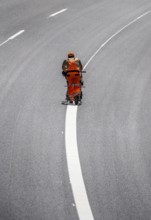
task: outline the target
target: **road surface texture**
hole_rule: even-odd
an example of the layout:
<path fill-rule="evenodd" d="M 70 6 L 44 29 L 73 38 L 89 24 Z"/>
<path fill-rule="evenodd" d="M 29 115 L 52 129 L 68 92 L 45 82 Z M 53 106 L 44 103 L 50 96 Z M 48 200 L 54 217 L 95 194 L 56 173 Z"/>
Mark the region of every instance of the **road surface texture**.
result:
<path fill-rule="evenodd" d="M 66 57 L 68 51 L 74 51 L 81 60 L 85 64 L 104 42 L 119 30 L 136 18 L 151 10 L 151 0 L 86 0 L 80 1 L 68 0 L 0 0 L 0 7 L 0 220 L 79 220 L 79 215 L 73 195 L 68 172 L 65 141 L 65 125 L 66 107 L 60 104 L 65 96 L 65 81 L 61 74 L 61 68 L 62 62 Z M 149 13 L 123 30 L 102 48 L 86 68 L 87 72 L 84 76 L 85 85 L 83 103 L 78 109 L 77 126 L 79 154 L 83 176 L 91 209 L 95 220 L 151 220 L 151 128 L 150 124 L 151 112 L 151 59 L 150 37 L 151 33 L 151 13 Z M 53 17 L 49 16 L 63 9 L 67 10 Z"/>

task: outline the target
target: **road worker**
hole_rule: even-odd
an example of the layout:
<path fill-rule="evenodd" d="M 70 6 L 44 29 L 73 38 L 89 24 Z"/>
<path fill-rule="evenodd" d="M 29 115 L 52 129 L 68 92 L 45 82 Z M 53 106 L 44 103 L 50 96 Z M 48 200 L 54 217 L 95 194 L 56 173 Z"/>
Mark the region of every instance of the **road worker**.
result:
<path fill-rule="evenodd" d="M 73 52 L 70 52 L 69 51 L 67 60 L 64 60 L 63 64 L 62 65 L 62 73 L 65 78 L 66 78 L 67 84 L 67 92 L 66 99 L 70 100 L 72 102 L 74 101 L 74 97 L 76 94 L 80 94 L 81 99 L 82 98 L 82 94 L 81 87 L 83 84 L 82 75 L 82 71 L 83 67 L 81 61 L 77 58 L 75 58 L 75 56 Z"/>

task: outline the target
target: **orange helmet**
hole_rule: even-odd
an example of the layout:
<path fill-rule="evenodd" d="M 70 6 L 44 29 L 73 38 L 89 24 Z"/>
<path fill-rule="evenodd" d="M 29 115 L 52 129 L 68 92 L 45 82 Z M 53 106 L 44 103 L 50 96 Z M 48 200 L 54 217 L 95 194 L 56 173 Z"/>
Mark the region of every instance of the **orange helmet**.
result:
<path fill-rule="evenodd" d="M 69 52 L 68 54 L 68 58 L 75 58 L 75 56 L 73 52 Z"/>

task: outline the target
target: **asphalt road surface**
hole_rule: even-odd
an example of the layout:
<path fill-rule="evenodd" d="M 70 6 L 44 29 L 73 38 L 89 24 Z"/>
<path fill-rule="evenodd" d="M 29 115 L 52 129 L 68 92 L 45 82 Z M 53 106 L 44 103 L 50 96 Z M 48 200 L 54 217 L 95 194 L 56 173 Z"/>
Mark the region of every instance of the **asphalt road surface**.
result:
<path fill-rule="evenodd" d="M 65 96 L 65 81 L 61 74 L 61 68 L 62 62 L 66 57 L 68 51 L 74 51 L 84 65 L 101 45 L 115 33 L 130 22 L 151 9 L 151 0 L 86 0 L 80 1 L 68 0 L 0 0 L 0 6 L 0 220 L 79 220 L 78 213 L 72 192 L 67 165 L 65 142 L 65 123 L 66 107 L 60 104 Z M 86 68 L 87 72 L 84 76 L 85 85 L 83 103 L 78 109 L 77 125 L 79 154 L 83 176 L 91 209 L 95 220 L 151 220 L 151 128 L 150 124 L 151 114 L 151 36 L 151 13 L 149 13 L 122 31 L 103 47 Z M 67 10 L 53 17 L 49 16 L 63 9 Z"/>

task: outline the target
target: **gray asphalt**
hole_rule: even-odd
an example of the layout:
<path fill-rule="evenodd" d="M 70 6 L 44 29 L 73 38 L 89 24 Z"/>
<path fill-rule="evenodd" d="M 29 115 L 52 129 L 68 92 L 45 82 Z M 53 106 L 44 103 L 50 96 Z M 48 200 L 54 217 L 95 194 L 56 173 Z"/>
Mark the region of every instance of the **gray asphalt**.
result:
<path fill-rule="evenodd" d="M 61 63 L 70 49 L 81 59 L 84 65 L 102 43 L 118 30 L 135 18 L 151 9 L 151 2 L 147 0 L 104 0 L 64 1 L 38 0 L 0 0 L 0 43 L 24 28 L 26 32 L 15 39 L 0 47 L 0 220 L 78 220 L 78 215 L 76 209 L 69 180 L 65 150 L 64 132 L 66 107 L 60 104 L 65 95 L 64 80 L 61 74 Z M 150 46 L 151 24 L 151 14 L 149 14 L 122 32 L 100 51 L 87 68 L 87 72 L 84 77 L 85 84 L 83 105 L 79 107 L 77 124 L 79 153 L 83 174 L 88 196 L 95 220 L 116 220 L 151 219 L 151 152 L 150 147 L 151 143 L 150 112 L 151 108 L 150 87 L 151 51 Z M 68 8 L 68 11 L 47 20 L 49 15 L 63 8 Z"/>

